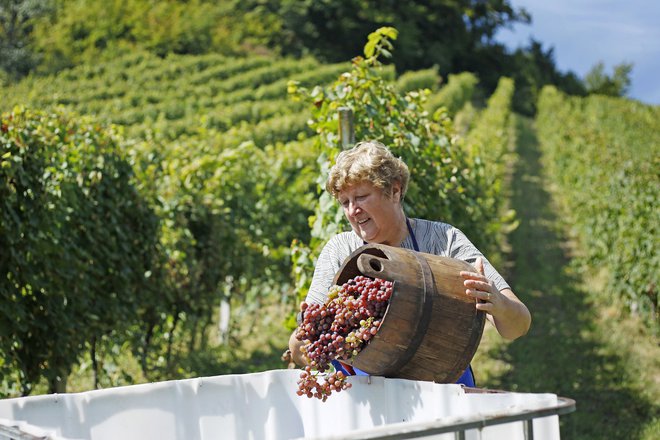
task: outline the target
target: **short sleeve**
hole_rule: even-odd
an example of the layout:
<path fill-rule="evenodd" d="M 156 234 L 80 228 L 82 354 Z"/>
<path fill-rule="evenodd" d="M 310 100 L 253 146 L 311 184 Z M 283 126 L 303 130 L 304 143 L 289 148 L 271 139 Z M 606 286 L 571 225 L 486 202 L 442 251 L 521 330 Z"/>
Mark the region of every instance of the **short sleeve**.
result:
<path fill-rule="evenodd" d="M 330 287 L 336 274 L 347 257 L 363 243 L 351 232 L 345 232 L 332 237 L 323 248 L 317 260 L 311 284 L 305 302 L 323 304 L 327 299 L 327 294 Z"/>
<path fill-rule="evenodd" d="M 510 289 L 509 285 L 483 254 L 474 245 L 463 232 L 453 226 L 449 234 L 449 249 L 448 256 L 454 258 L 474 264 L 477 258 L 481 257 L 484 264 L 484 271 L 485 275 L 489 280 L 493 281 L 498 290 Z"/>

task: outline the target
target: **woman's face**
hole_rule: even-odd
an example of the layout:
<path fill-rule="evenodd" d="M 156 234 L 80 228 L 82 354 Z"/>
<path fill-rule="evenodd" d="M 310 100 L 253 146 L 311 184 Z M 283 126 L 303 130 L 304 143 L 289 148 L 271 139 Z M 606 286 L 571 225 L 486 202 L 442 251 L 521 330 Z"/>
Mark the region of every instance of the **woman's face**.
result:
<path fill-rule="evenodd" d="M 400 185 L 395 183 L 390 197 L 379 188 L 366 180 L 343 188 L 339 193 L 338 200 L 341 204 L 345 214 L 355 232 L 366 242 L 398 246 L 399 242 L 395 243 L 399 238 L 401 233 L 402 221 L 403 217 L 400 204 Z"/>

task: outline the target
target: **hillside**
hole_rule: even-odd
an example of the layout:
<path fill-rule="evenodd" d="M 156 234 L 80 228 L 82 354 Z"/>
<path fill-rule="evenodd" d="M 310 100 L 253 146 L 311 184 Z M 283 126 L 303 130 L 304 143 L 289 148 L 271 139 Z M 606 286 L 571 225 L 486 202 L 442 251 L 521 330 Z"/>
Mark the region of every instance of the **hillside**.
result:
<path fill-rule="evenodd" d="M 12 360 L 3 366 L 8 378 L 17 377 L 9 392 L 21 384 L 23 393 L 29 393 L 44 376 L 52 389 L 60 389 L 72 363 L 89 357 L 95 385 L 108 382 L 116 384 L 138 377 L 154 380 L 216 368 L 226 372 L 237 356 L 252 356 L 248 339 L 258 327 L 282 326 L 298 299 L 292 291 L 292 243 L 309 243 L 309 219 L 317 204 L 317 162 L 322 150 L 315 132 L 308 123 L 316 106 L 299 94 L 346 78 L 352 68 L 351 63 L 321 64 L 310 58 L 296 59 L 273 57 L 230 58 L 213 55 L 159 57 L 136 52 L 109 62 L 77 67 L 52 76 L 27 78 L 15 87 L 3 89 L 3 193 L 8 203 L 3 213 L 3 245 L 14 257 L 0 261 L 7 273 L 2 292 L 8 303 L 7 314 L 25 316 L 25 325 L 6 340 L 5 351 Z M 120 212 L 137 203 L 149 222 L 130 235 L 120 231 L 131 226 L 129 219 L 115 219 L 106 212 Z M 110 366 L 118 346 L 129 347 L 139 370 L 130 374 Z M 187 354 L 208 349 L 229 353 L 226 361 L 210 365 Z M 231 304 L 231 317 L 221 337 L 213 331 L 220 303 Z M 150 244 L 138 265 L 120 255 L 140 240 Z M 396 96 L 392 67 L 374 68 L 375 76 Z M 405 81 L 436 89 L 440 80 L 435 71 Z M 397 98 L 414 112 L 406 116 L 417 124 L 428 120 L 415 117 L 422 94 L 412 92 L 413 101 Z M 98 301 L 99 309 L 83 319 L 74 304 Z M 242 320 L 264 307 L 268 308 L 261 321 L 246 327 Z M 44 320 L 41 296 L 58 305 Z M 50 342 L 46 335 L 65 323 L 71 328 L 57 333 L 62 337 Z M 445 143 L 447 129 L 436 124 L 431 127 Z M 463 98 L 471 92 L 450 82 Z M 58 246 L 64 256 L 58 260 L 50 257 Z M 280 331 L 266 331 L 281 345 Z M 107 240 L 94 245 L 95 236 L 108 236 Z M 129 194 L 124 187 L 137 197 L 137 201 L 124 200 Z M 120 167 L 123 173 L 111 172 L 110 163 Z M 70 289 L 73 275 L 81 289 Z M 452 171 L 445 164 L 433 173 Z M 26 292 L 24 299 L 12 293 L 17 289 Z M 12 375 L 24 367 L 23 379 Z M 20 237 L 33 237 L 28 246 Z M 43 275 L 44 271 L 62 275 L 57 277 Z M 102 218 L 109 220 L 106 235 Z M 471 186 L 469 178 L 458 183 Z M 95 282 L 103 276 L 105 284 Z"/>

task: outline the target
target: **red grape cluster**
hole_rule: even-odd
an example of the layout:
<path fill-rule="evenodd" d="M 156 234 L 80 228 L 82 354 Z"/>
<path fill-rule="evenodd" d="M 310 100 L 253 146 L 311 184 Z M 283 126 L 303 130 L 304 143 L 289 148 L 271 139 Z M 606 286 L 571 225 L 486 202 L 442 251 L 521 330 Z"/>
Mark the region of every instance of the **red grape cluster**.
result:
<path fill-rule="evenodd" d="M 373 279 L 360 275 L 339 286 L 332 286 L 328 293 L 328 299 L 325 304 L 312 304 L 302 303 L 303 320 L 296 331 L 295 337 L 303 343 L 302 350 L 310 364 L 300 376 L 298 394 L 321 399 L 325 401 L 332 391 L 339 391 L 350 387 L 345 375 L 339 371 L 327 375 L 324 382 L 319 382 L 319 374 L 328 370 L 332 359 L 347 360 L 357 355 L 365 343 L 369 341 L 377 332 L 388 305 L 393 289 L 393 282 L 377 278 Z"/>

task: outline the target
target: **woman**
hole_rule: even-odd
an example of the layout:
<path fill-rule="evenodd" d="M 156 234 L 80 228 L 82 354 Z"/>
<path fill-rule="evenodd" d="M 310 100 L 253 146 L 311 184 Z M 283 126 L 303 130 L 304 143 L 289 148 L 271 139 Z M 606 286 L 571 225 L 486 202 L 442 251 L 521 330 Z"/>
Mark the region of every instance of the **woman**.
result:
<path fill-rule="evenodd" d="M 410 177 L 407 165 L 391 153 L 387 147 L 376 141 L 361 142 L 351 149 L 341 152 L 330 172 L 326 187 L 340 203 L 353 231 L 338 234 L 330 239 L 319 256 L 306 302 L 311 303 L 324 303 L 335 274 L 348 256 L 355 250 L 366 243 L 375 243 L 401 247 L 427 253 L 460 259 L 474 265 L 476 272 L 461 272 L 466 289 L 465 294 L 480 301 L 475 301 L 475 307 L 487 313 L 488 320 L 492 322 L 501 336 L 513 340 L 527 333 L 531 322 L 531 316 L 526 306 L 519 300 L 506 282 L 481 253 L 459 229 L 445 223 L 405 217 L 402 204 Z M 292 359 L 299 365 L 305 365 L 306 361 L 301 352 L 302 343 L 292 335 L 289 342 Z M 469 367 L 458 382 L 469 386 L 476 386 Z M 342 368 L 341 364 L 335 363 L 335 367 Z"/>

